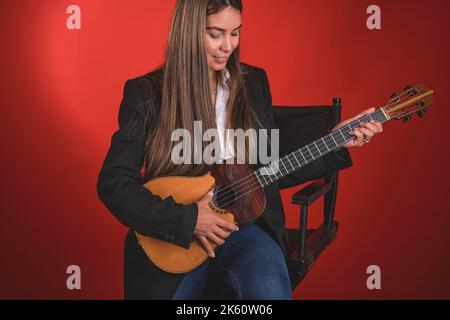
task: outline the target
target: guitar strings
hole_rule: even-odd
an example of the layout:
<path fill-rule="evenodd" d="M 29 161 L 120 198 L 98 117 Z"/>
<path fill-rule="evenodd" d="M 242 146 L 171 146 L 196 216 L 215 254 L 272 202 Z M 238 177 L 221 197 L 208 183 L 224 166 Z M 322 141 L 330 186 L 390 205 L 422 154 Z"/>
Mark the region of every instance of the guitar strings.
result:
<path fill-rule="evenodd" d="M 357 127 L 356 125 L 353 129 L 352 125 L 353 127 L 358 121 L 358 127 L 360 121 L 364 121 L 368 120 L 364 118 L 368 117 L 371 120 L 373 120 L 371 115 L 380 116 L 380 118 L 374 118 L 382 123 L 388 120 L 384 115 L 385 114 L 379 111 L 387 107 L 398 104 L 394 100 L 392 103 L 388 103 L 387 105 L 383 107 L 378 109 L 371 113 L 355 120 L 351 122 L 342 128 L 335 131 L 337 131 L 342 129 L 348 126 L 350 127 L 350 131 Z M 238 199 L 262 187 L 258 179 L 256 179 L 257 183 L 252 185 L 245 191 L 240 195 L 234 198 L 233 200 L 222 205 L 225 206 L 236 201 Z M 295 171 L 303 166 L 308 164 L 315 160 L 315 156 L 310 152 L 314 157 L 308 162 L 292 170 Z M 291 155 L 304 148 L 302 148 L 286 156 L 288 160 Z M 256 178 L 256 174 L 251 175 L 243 178 L 241 180 L 245 179 L 252 176 Z M 344 140 L 343 144 L 341 141 L 340 145 L 344 144 L 352 139 Z M 279 179 L 275 173 L 275 181 Z M 248 191 L 247 190 L 255 186 L 258 186 Z M 229 190 L 225 192 L 233 192 L 233 190 Z M 289 174 L 289 170 L 287 170 L 286 174 Z M 232 183 L 229 187 L 237 183 Z M 276 162 L 281 160 L 279 158 Z M 320 154 L 319 148 L 317 148 L 319 151 Z M 294 158 L 295 160 L 295 155 Z"/>
<path fill-rule="evenodd" d="M 224 197 L 224 196 L 228 197 L 229 195 L 236 196 L 232 200 L 220 205 L 222 206 L 226 206 L 245 196 L 253 191 L 257 190 L 262 186 L 255 173 L 253 173 L 225 187 L 229 190 L 219 190 L 217 193 L 217 197 Z M 370 120 L 373 117 L 370 117 L 380 109 L 378 109 L 372 113 L 364 116 L 353 121 L 342 128 L 338 129 L 339 130 L 343 129 L 348 126 L 352 130 L 353 130 L 352 126 L 362 121 L 366 121 L 367 116 Z M 235 193 L 232 187 L 233 186 L 239 183 L 244 185 L 250 182 L 256 182 L 255 183 L 240 190 L 242 193 Z M 296 167 L 293 166 L 293 172 L 315 160 L 316 155 L 310 152 L 313 156 L 313 158 L 304 164 Z M 286 156 L 287 159 L 295 153 L 299 151 L 299 150 L 291 153 Z M 338 146 L 346 143 L 348 141 L 344 139 L 344 141 L 340 142 Z M 290 174 L 288 169 L 286 173 L 282 173 L 281 177 L 286 174 Z M 274 162 L 276 163 L 278 162 L 283 159 L 279 159 Z M 325 153 L 321 154 L 319 148 L 316 148 L 319 150 L 319 154 L 324 155 Z M 278 178 L 275 173 L 276 181 Z M 384 119 L 378 119 L 377 120 L 381 121 Z M 241 182 L 246 179 L 248 181 Z M 256 188 L 252 188 L 256 186 Z M 350 141 L 351 139 L 347 140 Z"/>
<path fill-rule="evenodd" d="M 365 121 L 364 118 L 368 117 L 372 120 L 371 115 L 380 116 L 380 118 L 375 117 L 375 120 L 382 122 L 387 121 L 384 114 L 381 110 L 386 110 L 398 104 L 397 100 L 393 100 L 393 101 L 380 108 L 369 114 L 357 119 L 346 125 L 346 126 L 350 126 L 350 130 L 353 130 L 352 125 L 356 124 L 356 122 Z M 218 191 L 217 196 L 221 192 L 230 193 L 234 193 L 233 186 L 239 183 L 246 184 L 244 183 L 251 182 L 255 177 L 259 184 L 260 184 L 259 180 L 255 173 L 242 178 L 239 180 L 234 182 L 228 186 L 225 187 L 230 190 L 225 191 L 221 190 Z M 306 165 L 315 160 L 314 155 L 313 159 L 298 167 L 294 171 L 300 168 L 305 165 Z M 290 162 L 289 157 L 290 155 L 299 151 L 305 147 L 299 149 L 285 156 Z M 344 138 L 344 142 L 339 144 L 344 144 L 352 139 L 346 140 Z M 337 132 L 346 127 L 344 127 L 334 131 Z M 251 179 L 244 182 L 240 182 L 247 179 Z M 396 98 L 400 98 L 404 93 Z M 281 161 L 279 159 L 274 162 Z M 287 169 L 287 175 L 289 172 Z M 333 140 L 335 138 L 332 136 Z M 408 101 L 404 101 L 404 103 Z M 295 157 L 294 155 L 294 159 L 296 159 Z M 236 199 L 232 200 L 235 201 Z M 340 136 L 337 137 L 340 138 Z M 422 92 L 417 92 L 420 93 Z M 319 152 L 320 154 L 320 149 Z"/>
<path fill-rule="evenodd" d="M 256 174 L 252 173 L 252 174 L 241 179 L 227 186 L 229 189 L 233 189 L 232 186 L 238 183 L 245 184 L 249 182 L 254 182 L 256 179 L 257 183 L 252 185 L 248 187 L 247 186 L 247 190 L 259 184 L 261 185 L 257 178 Z M 346 125 L 350 127 L 350 130 L 352 130 L 351 126 L 357 122 L 361 121 L 365 121 L 365 117 L 369 117 L 374 113 L 366 115 Z M 312 154 L 313 158 L 307 162 L 297 167 L 292 166 L 294 171 L 306 165 L 315 160 L 316 155 Z M 245 192 L 240 195 L 232 201 L 223 204 L 224 206 L 229 204 L 241 197 L 249 193 L 244 189 L 240 190 Z M 222 198 L 225 195 L 220 193 L 226 192 L 224 194 L 230 193 L 234 194 L 234 190 L 228 190 L 224 191 L 219 189 L 217 196 L 221 194 Z M 285 167 L 287 172 L 285 173 L 282 172 L 282 176 L 280 177 L 275 176 L 277 179 L 282 177 L 285 175 L 290 174 L 289 170 Z M 293 156 L 298 150 L 284 157 L 289 160 L 289 157 Z M 319 151 L 319 155 L 323 155 L 328 152 L 321 153 L 319 148 L 317 148 Z M 344 141 L 339 143 L 339 145 L 345 144 L 346 140 L 344 138 Z M 279 159 L 274 162 L 276 163 L 278 162 L 283 159 Z M 240 182 L 246 179 L 250 178 L 250 179 L 244 182 Z M 240 193 L 236 193 L 236 195 L 238 194 Z M 343 138 L 338 137 L 341 139 Z M 294 158 L 295 160 L 295 155 Z"/>

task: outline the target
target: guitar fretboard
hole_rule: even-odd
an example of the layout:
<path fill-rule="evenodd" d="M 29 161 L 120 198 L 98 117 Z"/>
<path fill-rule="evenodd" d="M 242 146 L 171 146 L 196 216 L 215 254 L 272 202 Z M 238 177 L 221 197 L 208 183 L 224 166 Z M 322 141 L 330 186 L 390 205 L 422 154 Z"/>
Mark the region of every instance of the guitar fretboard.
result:
<path fill-rule="evenodd" d="M 383 112 L 381 108 L 372 113 L 355 120 L 341 128 L 305 146 L 297 150 L 286 155 L 278 160 L 273 162 L 269 166 L 262 167 L 255 171 L 258 180 L 261 186 L 264 187 L 292 173 L 300 168 L 329 153 L 329 152 L 337 150 L 347 142 L 352 140 L 356 137 L 349 134 L 350 131 L 358 127 L 360 122 L 367 122 L 371 120 L 375 120 L 382 123 L 386 122 L 388 119 Z"/>

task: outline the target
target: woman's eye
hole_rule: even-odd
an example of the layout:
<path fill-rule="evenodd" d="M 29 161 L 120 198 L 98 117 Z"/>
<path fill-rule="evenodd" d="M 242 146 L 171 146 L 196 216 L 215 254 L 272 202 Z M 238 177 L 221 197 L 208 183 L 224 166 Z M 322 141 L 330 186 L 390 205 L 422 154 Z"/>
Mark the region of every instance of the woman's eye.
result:
<path fill-rule="evenodd" d="M 208 33 L 213 39 L 218 39 L 220 36 L 220 34 Z M 234 32 L 230 34 L 232 35 L 230 36 L 237 37 L 239 36 L 239 32 Z"/>

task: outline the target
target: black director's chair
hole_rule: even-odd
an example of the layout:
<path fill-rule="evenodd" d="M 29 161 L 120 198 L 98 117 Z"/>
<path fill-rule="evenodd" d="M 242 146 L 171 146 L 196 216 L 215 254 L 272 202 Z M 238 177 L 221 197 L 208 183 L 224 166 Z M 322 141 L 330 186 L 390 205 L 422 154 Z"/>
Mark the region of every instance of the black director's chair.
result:
<path fill-rule="evenodd" d="M 311 182 L 293 195 L 291 202 L 300 206 L 299 227 L 295 229 L 288 229 L 289 247 L 289 254 L 287 258 L 287 262 L 293 291 L 296 288 L 328 245 L 336 238 L 338 227 L 338 222 L 334 220 L 334 215 L 338 185 L 338 171 L 332 170 L 325 176 Z M 327 134 L 331 128 L 341 121 L 341 98 L 333 98 L 332 105 L 291 107 L 274 106 L 273 110 L 275 122 L 280 134 L 280 157 L 293 151 Z M 204 295 L 204 299 L 233 299 L 233 291 L 211 274 Z M 309 207 L 321 198 L 324 202 L 323 222 L 317 229 L 307 229 Z"/>

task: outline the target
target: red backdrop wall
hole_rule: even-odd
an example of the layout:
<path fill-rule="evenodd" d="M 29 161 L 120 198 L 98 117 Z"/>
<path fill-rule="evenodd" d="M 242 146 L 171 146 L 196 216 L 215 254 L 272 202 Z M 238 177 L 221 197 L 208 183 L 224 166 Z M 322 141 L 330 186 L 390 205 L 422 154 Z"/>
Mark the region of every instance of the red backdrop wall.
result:
<path fill-rule="evenodd" d="M 343 97 L 343 118 L 351 117 L 367 107 L 384 105 L 392 91 L 400 89 L 409 83 L 423 83 L 435 90 L 435 103 L 425 118 L 405 124 L 387 123 L 384 132 L 363 148 L 351 150 L 355 166 L 342 173 L 336 215 L 340 223 L 339 237 L 323 254 L 294 294 L 294 298 L 390 299 L 450 298 L 449 218 L 450 208 L 447 183 L 450 178 L 447 124 L 449 93 L 449 1 L 376 1 L 381 9 L 382 30 L 368 30 L 366 25 L 368 1 L 350 1 L 246 0 L 244 11 L 241 44 L 243 61 L 265 68 L 269 76 L 274 105 L 302 105 L 327 103 L 335 96 Z M 2 1 L 0 5 L 1 63 L 1 155 L 0 298 L 122 298 L 123 240 L 126 231 L 97 199 L 96 180 L 113 132 L 117 129 L 117 114 L 125 80 L 148 72 L 162 63 L 174 1 L 143 0 L 81 1 Z M 81 266 L 82 290 L 66 289 L 66 267 L 73 264 Z M 66 9 L 71 3 L 81 7 L 81 30 L 68 30 Z M 381 290 L 368 290 L 366 268 L 373 263 L 381 268 Z M 293 189 L 282 192 L 289 226 L 297 225 L 297 210 L 289 202 Z M 312 213 L 311 224 L 320 223 L 319 204 Z"/>

